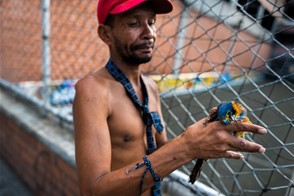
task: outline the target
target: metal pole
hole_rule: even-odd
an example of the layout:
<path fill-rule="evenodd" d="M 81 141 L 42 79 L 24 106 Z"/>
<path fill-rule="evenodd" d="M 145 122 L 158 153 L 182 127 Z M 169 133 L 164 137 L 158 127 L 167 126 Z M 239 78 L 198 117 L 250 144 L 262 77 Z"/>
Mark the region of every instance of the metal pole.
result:
<path fill-rule="evenodd" d="M 179 33 L 177 39 L 176 48 L 176 52 L 174 60 L 173 69 L 173 73 L 177 75 L 180 73 L 180 69 L 182 65 L 183 49 L 185 37 L 186 32 L 186 28 L 185 27 L 187 24 L 188 13 L 187 12 L 187 5 L 183 4 L 184 8 L 180 18 L 179 25 Z"/>
<path fill-rule="evenodd" d="M 50 0 L 43 0 L 42 3 L 42 28 L 43 48 L 43 52 L 42 57 L 43 55 L 42 62 L 44 91 L 43 95 L 44 99 L 45 107 L 48 107 L 50 102 L 49 98 L 50 94 L 50 85 L 51 81 L 50 80 L 51 70 L 50 66 L 51 62 L 50 49 Z"/>

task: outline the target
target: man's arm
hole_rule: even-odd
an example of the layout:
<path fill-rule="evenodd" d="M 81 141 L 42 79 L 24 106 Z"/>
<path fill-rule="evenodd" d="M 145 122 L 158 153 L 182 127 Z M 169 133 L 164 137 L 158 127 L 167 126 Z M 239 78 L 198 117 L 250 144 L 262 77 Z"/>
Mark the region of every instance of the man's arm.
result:
<path fill-rule="evenodd" d="M 111 144 L 109 132 L 106 120 L 109 112 L 107 105 L 107 93 L 106 88 L 99 88 L 99 82 L 93 77 L 88 77 L 79 81 L 76 85 L 76 94 L 73 106 L 73 112 L 75 132 L 76 162 L 77 163 L 78 177 L 80 182 L 81 194 L 92 193 L 92 188 L 96 187 L 97 180 L 110 171 L 111 159 Z M 104 86 L 102 82 L 100 86 Z"/>

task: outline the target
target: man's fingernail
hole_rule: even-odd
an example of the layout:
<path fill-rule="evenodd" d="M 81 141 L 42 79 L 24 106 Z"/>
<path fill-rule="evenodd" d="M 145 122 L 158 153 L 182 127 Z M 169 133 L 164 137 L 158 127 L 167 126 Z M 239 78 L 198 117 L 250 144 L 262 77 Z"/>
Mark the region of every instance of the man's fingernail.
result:
<path fill-rule="evenodd" d="M 260 127 L 258 132 L 262 134 L 266 134 L 267 132 L 267 130 L 265 128 L 261 127 L 261 129 Z"/>
<path fill-rule="evenodd" d="M 262 147 L 262 148 L 259 149 L 259 153 L 263 153 L 267 150 L 266 149 Z"/>

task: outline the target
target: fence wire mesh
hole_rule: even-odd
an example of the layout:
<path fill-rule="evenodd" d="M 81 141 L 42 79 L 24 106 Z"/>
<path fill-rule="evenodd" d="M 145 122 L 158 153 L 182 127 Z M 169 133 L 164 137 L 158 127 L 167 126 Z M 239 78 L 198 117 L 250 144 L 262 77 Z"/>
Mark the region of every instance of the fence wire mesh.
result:
<path fill-rule="evenodd" d="M 294 195 L 294 134 L 293 130 L 294 82 L 294 2 L 290 0 L 173 0 L 174 9 L 171 14 L 157 17 L 157 42 L 156 51 L 151 62 L 143 66 L 144 72 L 155 80 L 160 90 L 163 113 L 169 136 L 173 138 L 198 119 L 205 117 L 210 109 L 223 101 L 236 100 L 245 106 L 252 122 L 268 128 L 268 134 L 264 136 L 252 135 L 247 136 L 248 140 L 257 142 L 268 148 L 264 154 L 245 153 L 245 160 L 239 161 L 224 159 L 208 160 L 204 166 L 199 181 L 226 195 Z M 96 1 L 85 0 L 81 1 L 77 0 L 51 1 L 50 8 L 50 19 L 48 24 L 42 23 L 44 8 L 41 1 L 0 0 L 1 78 L 1 85 L 11 86 L 31 99 L 38 99 L 48 109 L 62 119 L 66 119 L 69 123 L 72 121 L 71 102 L 74 96 L 74 83 L 80 78 L 104 66 L 108 58 L 107 47 L 97 38 Z M 42 67 L 45 38 L 50 44 L 50 67 Z M 50 33 L 47 37 L 42 34 L 42 25 L 50 25 Z M 193 163 L 184 166 L 181 170 L 188 174 L 192 167 Z"/>

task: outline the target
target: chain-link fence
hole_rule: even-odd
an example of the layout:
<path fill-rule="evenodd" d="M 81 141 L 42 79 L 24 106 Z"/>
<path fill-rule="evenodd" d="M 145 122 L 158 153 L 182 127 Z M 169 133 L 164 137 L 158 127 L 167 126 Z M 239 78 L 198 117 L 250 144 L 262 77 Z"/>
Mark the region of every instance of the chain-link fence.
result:
<path fill-rule="evenodd" d="M 293 128 L 294 90 L 293 86 L 294 80 L 294 2 L 290 0 L 173 0 L 174 9 L 171 14 L 158 17 L 157 24 L 158 37 L 156 51 L 151 62 L 143 67 L 145 72 L 156 81 L 161 93 L 162 107 L 170 139 L 180 133 L 184 128 L 208 114 L 209 109 L 223 101 L 235 100 L 241 103 L 247 108 L 251 121 L 268 128 L 268 134 L 264 136 L 252 135 L 247 136 L 248 140 L 257 142 L 268 148 L 264 154 L 254 154 L 246 153 L 243 161 L 220 159 L 207 161 L 198 180 L 226 195 L 294 195 L 294 132 Z M 97 2 L 88 0 L 56 1 L 45 0 L 41 1 L 27 0 L 0 0 L 1 77 L 0 84 L 11 89 L 49 111 L 70 124 L 72 120 L 71 105 L 74 95 L 74 83 L 80 78 L 104 66 L 108 58 L 107 48 L 98 38 L 97 33 L 96 8 Z M 192 163 L 182 168 L 184 172 L 189 173 Z"/>

